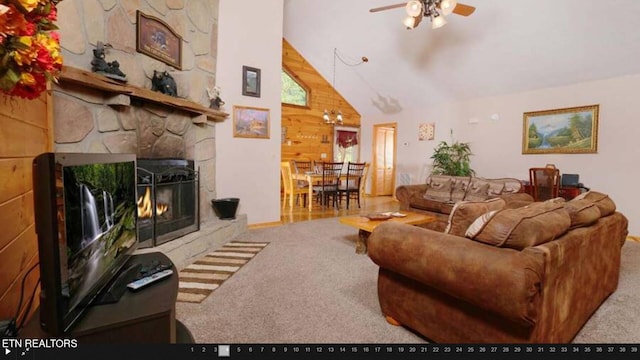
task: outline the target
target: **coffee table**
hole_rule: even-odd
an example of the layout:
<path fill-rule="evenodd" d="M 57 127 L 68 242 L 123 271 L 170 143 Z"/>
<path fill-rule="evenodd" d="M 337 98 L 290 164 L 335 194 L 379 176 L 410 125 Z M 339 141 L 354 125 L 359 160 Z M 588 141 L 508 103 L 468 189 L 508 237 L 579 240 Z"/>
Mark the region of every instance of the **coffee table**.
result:
<path fill-rule="evenodd" d="M 340 223 L 359 229 L 358 238 L 356 245 L 356 254 L 366 254 L 367 250 L 367 240 L 372 231 L 379 225 L 386 222 L 395 222 L 412 225 L 419 225 L 435 221 L 435 217 L 429 215 L 408 211 L 400 211 L 400 213 L 407 216 L 401 217 L 392 217 L 386 220 L 371 220 L 364 216 L 347 216 L 339 218 Z"/>

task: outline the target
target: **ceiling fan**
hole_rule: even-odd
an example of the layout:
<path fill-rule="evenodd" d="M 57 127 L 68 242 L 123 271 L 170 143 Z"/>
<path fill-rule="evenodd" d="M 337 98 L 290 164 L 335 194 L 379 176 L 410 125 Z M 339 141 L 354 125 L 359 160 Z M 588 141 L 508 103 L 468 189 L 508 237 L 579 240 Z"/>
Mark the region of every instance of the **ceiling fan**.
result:
<path fill-rule="evenodd" d="M 452 13 L 464 16 L 469 16 L 475 11 L 475 7 L 459 3 L 455 0 L 413 0 L 405 3 L 401 3 L 369 9 L 370 12 L 378 12 L 403 7 L 405 7 L 408 16 L 403 21 L 404 25 L 409 29 L 415 28 L 425 16 L 431 20 L 433 30 L 446 24 L 444 17 Z"/>

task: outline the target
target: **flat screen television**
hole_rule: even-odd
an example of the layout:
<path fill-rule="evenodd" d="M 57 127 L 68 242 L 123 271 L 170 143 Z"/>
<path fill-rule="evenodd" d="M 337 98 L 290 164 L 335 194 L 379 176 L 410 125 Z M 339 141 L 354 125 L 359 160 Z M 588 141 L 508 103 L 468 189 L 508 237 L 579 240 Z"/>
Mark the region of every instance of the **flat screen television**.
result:
<path fill-rule="evenodd" d="M 110 281 L 115 280 L 137 246 L 136 167 L 136 158 L 134 154 L 90 154 L 68 153 L 45 153 L 36 157 L 33 162 L 34 208 L 39 254 L 41 284 L 40 305 L 40 319 L 43 330 L 52 335 L 61 335 L 67 333 Z"/>

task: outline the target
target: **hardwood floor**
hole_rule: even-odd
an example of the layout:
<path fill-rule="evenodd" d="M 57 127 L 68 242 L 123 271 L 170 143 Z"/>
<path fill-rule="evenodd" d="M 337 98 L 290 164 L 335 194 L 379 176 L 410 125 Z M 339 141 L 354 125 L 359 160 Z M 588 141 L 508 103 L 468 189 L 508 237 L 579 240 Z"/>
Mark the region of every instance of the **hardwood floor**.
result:
<path fill-rule="evenodd" d="M 311 211 L 306 207 L 302 207 L 301 203 L 291 209 L 288 205 L 281 210 L 281 220 L 282 224 L 311 220 L 349 215 L 366 214 L 376 212 L 391 211 L 395 211 L 399 210 L 399 202 L 391 196 L 368 197 L 364 196 L 361 201 L 361 208 L 358 208 L 357 203 L 353 199 L 350 203 L 350 207 L 347 211 L 344 199 L 339 209 L 328 207 L 323 208 L 319 205 L 314 203 Z"/>

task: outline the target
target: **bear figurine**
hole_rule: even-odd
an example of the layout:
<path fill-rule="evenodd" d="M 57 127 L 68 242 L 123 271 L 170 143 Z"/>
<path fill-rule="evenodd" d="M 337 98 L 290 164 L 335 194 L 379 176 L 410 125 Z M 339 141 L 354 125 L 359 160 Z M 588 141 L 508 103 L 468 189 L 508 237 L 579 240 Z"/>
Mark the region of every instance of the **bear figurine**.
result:
<path fill-rule="evenodd" d="M 154 70 L 154 74 L 152 80 L 152 85 L 151 90 L 155 91 L 175 97 L 177 97 L 177 86 L 175 81 L 171 75 L 166 71 L 161 72 Z"/>

